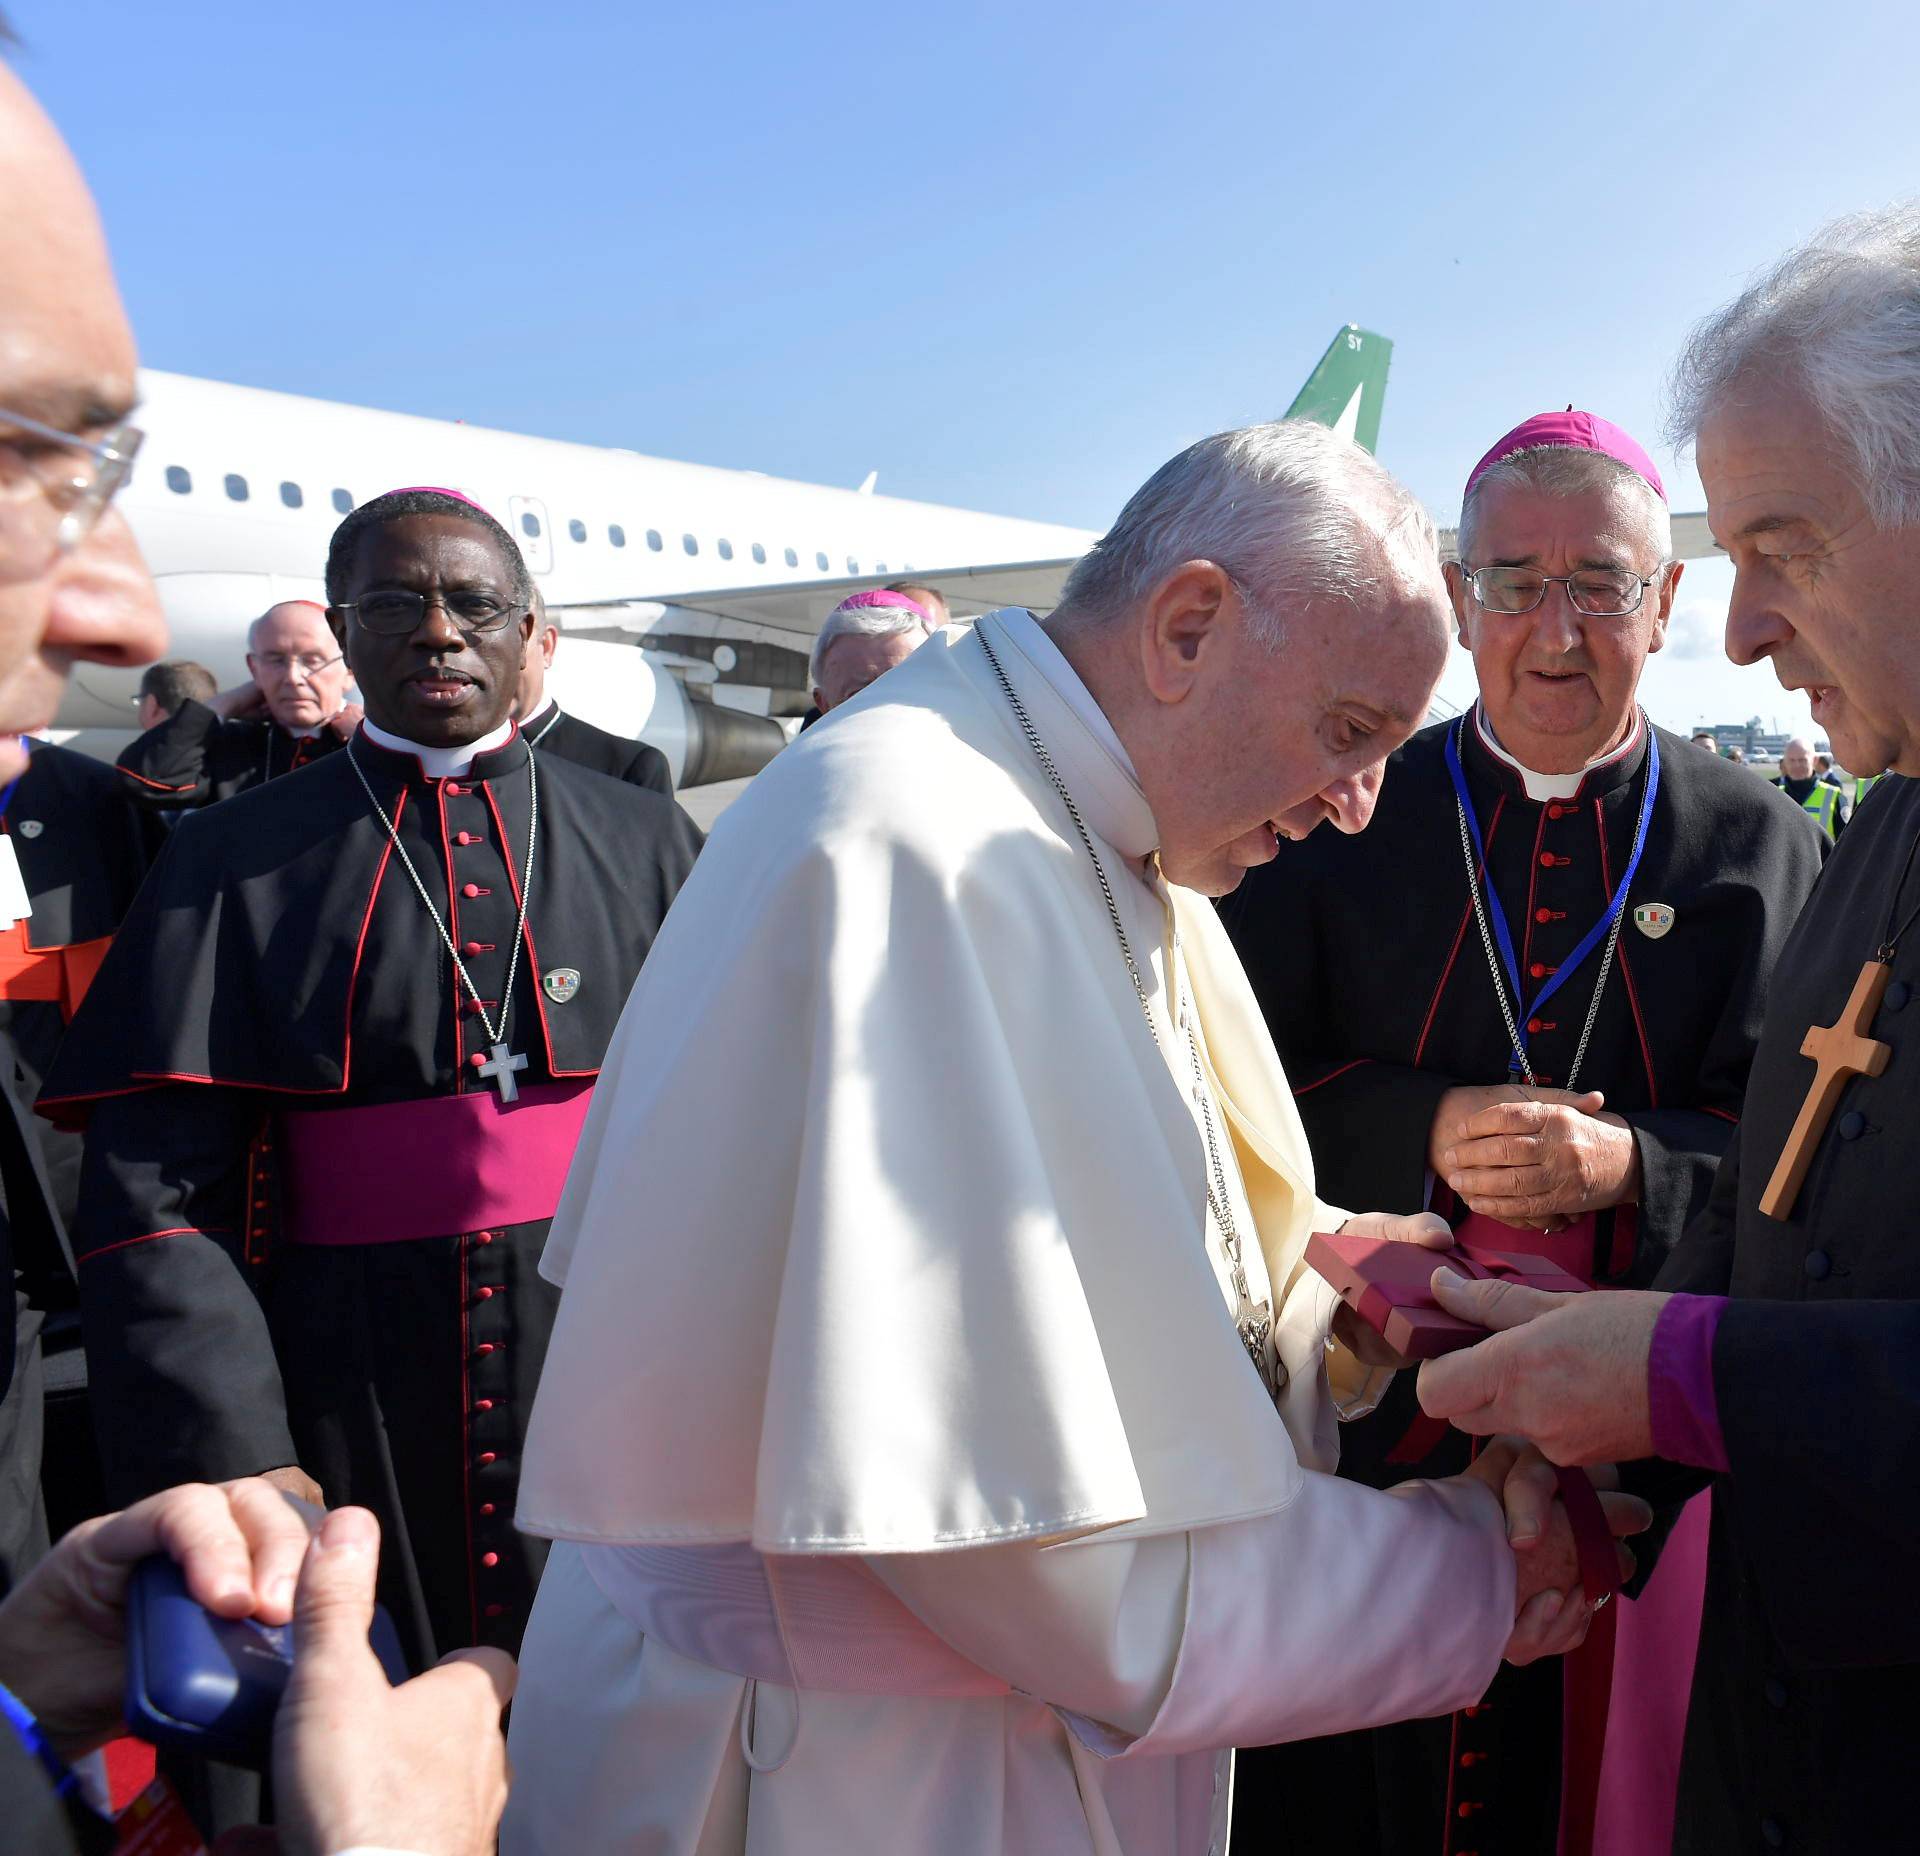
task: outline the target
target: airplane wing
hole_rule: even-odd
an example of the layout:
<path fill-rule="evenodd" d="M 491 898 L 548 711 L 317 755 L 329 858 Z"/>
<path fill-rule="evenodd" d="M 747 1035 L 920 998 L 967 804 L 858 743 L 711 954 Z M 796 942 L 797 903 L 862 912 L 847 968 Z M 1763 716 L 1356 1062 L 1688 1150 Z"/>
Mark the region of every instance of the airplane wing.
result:
<path fill-rule="evenodd" d="M 677 619 L 690 614 L 787 637 L 804 651 L 829 613 L 851 593 L 884 586 L 901 575 L 872 575 L 672 593 L 668 600 L 554 606 L 570 636 L 627 635 L 657 630 L 669 607 Z M 955 618 L 966 618 L 1012 604 L 1050 611 L 1078 556 L 1046 560 L 956 567 L 932 572 L 913 571 L 912 583 L 933 587 L 945 595 Z"/>

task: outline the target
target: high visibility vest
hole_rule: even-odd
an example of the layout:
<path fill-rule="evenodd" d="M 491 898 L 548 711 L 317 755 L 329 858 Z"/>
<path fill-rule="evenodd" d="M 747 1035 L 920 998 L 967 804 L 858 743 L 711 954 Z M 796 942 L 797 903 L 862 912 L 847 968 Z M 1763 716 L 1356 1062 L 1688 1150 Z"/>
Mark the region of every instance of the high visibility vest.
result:
<path fill-rule="evenodd" d="M 1812 789 L 1800 803 L 1803 809 L 1815 817 L 1817 822 L 1830 838 L 1835 836 L 1841 790 L 1817 778 Z M 1785 780 L 1783 775 L 1772 782 L 1784 789 Z"/>
<path fill-rule="evenodd" d="M 1854 780 L 1853 810 L 1857 812 L 1868 791 L 1875 785 L 1881 776 L 1867 776 Z"/>

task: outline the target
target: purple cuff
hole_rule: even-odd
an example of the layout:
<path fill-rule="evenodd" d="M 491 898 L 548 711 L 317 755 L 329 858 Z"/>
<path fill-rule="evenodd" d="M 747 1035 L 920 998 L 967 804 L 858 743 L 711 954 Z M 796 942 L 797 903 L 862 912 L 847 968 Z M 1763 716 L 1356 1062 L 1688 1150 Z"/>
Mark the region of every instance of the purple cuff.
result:
<path fill-rule="evenodd" d="M 1651 1434 L 1655 1454 L 1666 1461 L 1724 1472 L 1730 1468 L 1720 1424 L 1712 1368 L 1713 1342 L 1727 1301 L 1724 1297 L 1672 1294 L 1658 1319 L 1648 1355 L 1648 1390 Z"/>

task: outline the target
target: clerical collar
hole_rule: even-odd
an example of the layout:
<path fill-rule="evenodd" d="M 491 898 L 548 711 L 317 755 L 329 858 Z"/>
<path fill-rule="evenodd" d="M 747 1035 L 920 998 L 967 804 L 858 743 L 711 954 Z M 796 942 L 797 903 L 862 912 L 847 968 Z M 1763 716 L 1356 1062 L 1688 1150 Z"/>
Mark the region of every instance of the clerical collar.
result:
<path fill-rule="evenodd" d="M 1144 859 L 1158 846 L 1158 830 L 1125 747 L 1072 665 L 1029 611 L 1006 607 L 975 622 L 991 629 L 994 647 L 1091 829 L 1130 861 Z"/>
<path fill-rule="evenodd" d="M 462 776 L 468 772 L 476 758 L 503 748 L 514 736 L 515 725 L 510 719 L 474 742 L 456 747 L 436 748 L 413 742 L 384 730 L 368 717 L 361 722 L 361 731 L 373 744 L 392 753 L 416 757 L 426 777 L 436 779 Z"/>
<path fill-rule="evenodd" d="M 1645 717 L 1636 704 L 1633 726 L 1619 745 L 1573 772 L 1548 774 L 1526 767 L 1498 741 L 1480 703 L 1476 702 L 1473 709 L 1475 739 L 1489 754 L 1518 776 L 1527 798 L 1536 802 L 1571 799 L 1580 796 L 1589 779 L 1600 775 L 1604 784 L 1618 783 L 1603 777 L 1609 771 L 1622 776 L 1630 774 L 1636 754 L 1645 740 Z"/>
<path fill-rule="evenodd" d="M 532 724 L 544 716 L 555 707 L 555 698 L 549 693 L 543 693 L 541 701 L 529 712 L 518 719 L 523 732 L 530 731 Z"/>
<path fill-rule="evenodd" d="M 327 725 L 324 723 L 316 726 L 301 728 L 283 728 L 282 732 L 286 733 L 296 740 L 310 740 L 318 736 Z"/>

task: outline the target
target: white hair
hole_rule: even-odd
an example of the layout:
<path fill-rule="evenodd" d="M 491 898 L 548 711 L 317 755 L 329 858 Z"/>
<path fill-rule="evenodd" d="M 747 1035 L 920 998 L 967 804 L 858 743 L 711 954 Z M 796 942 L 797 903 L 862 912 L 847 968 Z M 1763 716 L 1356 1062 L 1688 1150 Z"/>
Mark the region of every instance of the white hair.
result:
<path fill-rule="evenodd" d="M 852 635 L 878 637 L 911 633 L 918 644 L 933 635 L 919 610 L 902 607 L 840 606 L 829 615 L 816 636 L 810 653 L 809 672 L 811 688 L 821 688 L 822 672 L 828 648 L 839 638 Z"/>
<path fill-rule="evenodd" d="M 1764 397 L 1778 392 L 1783 378 L 1802 387 L 1853 464 L 1853 474 L 1876 523 L 1894 529 L 1920 523 L 1920 201 L 1835 220 L 1756 279 L 1736 300 L 1695 326 L 1671 377 L 1671 432 L 1677 443 L 1691 442 L 1714 411 L 1742 388 Z"/>
<path fill-rule="evenodd" d="M 1672 553 L 1671 517 L 1667 505 L 1639 473 L 1611 455 L 1577 446 L 1545 444 L 1520 449 L 1495 462 L 1473 482 L 1464 500 L 1456 537 L 1456 556 L 1464 565 L 1472 566 L 1480 499 L 1490 486 L 1517 485 L 1552 497 L 1568 498 L 1597 491 L 1615 491 L 1631 499 L 1645 513 L 1648 544 L 1656 562 L 1667 563 Z"/>
<path fill-rule="evenodd" d="M 1283 641 L 1285 608 L 1327 598 L 1355 604 L 1377 590 L 1399 551 L 1433 558 L 1437 544 L 1432 522 L 1416 499 L 1365 450 L 1316 422 L 1289 420 L 1255 425 L 1202 439 L 1163 465 L 1129 500 L 1113 526 L 1074 567 L 1062 591 L 1058 612 L 1062 619 L 1112 620 L 1132 609 L 1187 560 L 1209 560 L 1231 575 L 1247 602 L 1252 636 L 1272 650 Z"/>

